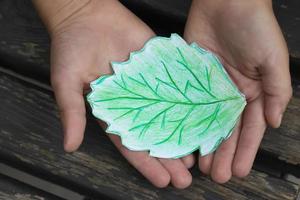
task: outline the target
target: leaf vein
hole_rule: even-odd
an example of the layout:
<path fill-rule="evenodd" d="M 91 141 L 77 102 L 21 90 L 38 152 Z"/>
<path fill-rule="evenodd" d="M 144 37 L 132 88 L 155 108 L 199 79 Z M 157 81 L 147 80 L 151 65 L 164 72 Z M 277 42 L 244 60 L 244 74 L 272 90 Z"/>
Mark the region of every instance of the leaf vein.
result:
<path fill-rule="evenodd" d="M 169 136 L 161 141 L 160 141 L 154 144 L 156 145 L 164 143 L 171 139 L 175 134 L 177 130 L 182 124 L 189 116 L 192 112 L 193 111 L 195 106 L 192 106 L 187 113 L 180 121 L 176 127 Z"/>
<path fill-rule="evenodd" d="M 217 97 L 214 95 L 209 91 L 207 89 L 203 84 L 197 77 L 193 71 L 189 68 L 187 63 L 182 53 L 178 47 L 177 46 L 177 51 L 179 52 L 181 59 L 182 57 L 183 62 L 178 60 L 175 60 L 179 63 L 189 71 L 190 73 L 198 83 L 203 90 L 204 90 L 212 97 L 216 99 Z"/>
<path fill-rule="evenodd" d="M 185 99 L 192 103 L 193 103 L 191 99 L 187 97 L 187 95 L 182 92 L 172 77 L 167 67 L 166 68 L 166 64 L 162 61 L 161 62 L 162 64 L 165 69 L 168 76 L 170 80 L 174 86 Z"/>

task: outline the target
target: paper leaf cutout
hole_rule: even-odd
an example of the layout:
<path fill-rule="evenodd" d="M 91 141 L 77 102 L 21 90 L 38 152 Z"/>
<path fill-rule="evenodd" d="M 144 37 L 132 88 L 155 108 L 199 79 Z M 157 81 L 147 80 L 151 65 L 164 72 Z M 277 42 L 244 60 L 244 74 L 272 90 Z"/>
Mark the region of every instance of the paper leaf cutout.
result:
<path fill-rule="evenodd" d="M 230 79 L 215 55 L 201 48 L 195 43 L 188 45 L 178 34 L 172 34 L 170 38 L 156 37 L 148 41 L 142 50 L 131 53 L 128 61 L 119 63 L 113 61 L 112 66 L 115 74 L 101 77 L 91 83 L 92 92 L 87 97 L 95 116 L 108 124 L 107 132 L 119 135 L 122 140 L 122 144 L 128 148 L 136 151 L 149 150 L 152 156 L 163 158 L 177 158 L 187 155 L 196 150 L 200 150 L 201 155 L 205 155 L 215 150 L 222 140 L 229 137 L 238 119 L 246 104 L 244 97 Z"/>

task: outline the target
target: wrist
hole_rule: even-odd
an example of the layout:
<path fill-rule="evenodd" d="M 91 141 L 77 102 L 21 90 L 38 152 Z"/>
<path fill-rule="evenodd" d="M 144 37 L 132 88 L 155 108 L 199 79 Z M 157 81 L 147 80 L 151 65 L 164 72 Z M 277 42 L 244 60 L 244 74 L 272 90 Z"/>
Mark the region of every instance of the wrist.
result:
<path fill-rule="evenodd" d="M 226 12 L 226 10 L 234 11 L 239 12 L 239 10 L 250 9 L 257 7 L 265 6 L 266 7 L 272 8 L 272 0 L 253 0 L 249 1 L 231 0 L 216 0 L 212 1 L 208 0 L 193 0 L 192 8 L 193 7 L 197 7 L 197 9 L 202 11 L 208 16 L 212 16 L 216 14 L 218 15 L 221 12 Z"/>
<path fill-rule="evenodd" d="M 82 10 L 87 9 L 93 4 L 93 0 L 53 0 L 49 1 L 41 0 L 32 0 L 32 1 L 36 8 L 38 12 L 50 35 L 62 24 L 69 18 Z"/>

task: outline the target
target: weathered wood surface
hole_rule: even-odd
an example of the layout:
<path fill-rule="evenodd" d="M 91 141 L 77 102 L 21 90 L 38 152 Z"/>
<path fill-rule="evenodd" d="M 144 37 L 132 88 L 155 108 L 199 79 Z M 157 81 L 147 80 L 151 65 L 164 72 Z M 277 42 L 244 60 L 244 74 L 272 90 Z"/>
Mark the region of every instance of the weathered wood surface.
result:
<path fill-rule="evenodd" d="M 0 200 L 62 200 L 59 198 L 41 191 L 24 184 L 8 177 L 4 176 L 0 174 Z"/>
<path fill-rule="evenodd" d="M 164 189 L 157 189 L 150 185 L 139 173 L 134 170 L 116 150 L 100 128 L 96 124 L 93 120 L 89 120 L 85 139 L 79 151 L 71 154 L 68 154 L 63 151 L 61 142 L 62 138 L 61 133 L 61 129 L 55 102 L 51 93 L 44 91 L 37 87 L 19 80 L 0 71 L 0 157 L 3 161 L 36 175 L 49 178 L 49 181 L 57 183 L 81 193 L 93 196 L 102 195 L 106 195 L 114 199 L 240 199 L 276 199 L 280 200 L 289 199 L 295 199 L 299 186 L 271 176 L 253 170 L 250 176 L 243 180 L 235 179 L 224 185 L 219 185 L 213 182 L 207 177 L 203 176 L 195 169 L 193 170 L 194 180 L 192 186 L 185 190 L 177 190 L 171 187 Z M 294 142 L 293 145 L 299 145 L 299 143 Z M 298 157 L 300 154 L 298 148 Z"/>
<path fill-rule="evenodd" d="M 293 97 L 290 102 L 285 113 L 283 118 L 283 122 L 280 128 L 274 129 L 268 128 L 265 134 L 261 147 L 261 149 L 270 153 L 276 156 L 280 159 L 286 162 L 291 164 L 298 165 L 300 170 L 300 121 L 300 74 L 296 75 L 296 73 L 293 77 Z M 300 66 L 295 66 L 296 68 Z"/>
<path fill-rule="evenodd" d="M 20 0 L 1 0 L 0 3 L 0 61 L 1 65 L 5 65 L 14 70 L 26 75 L 46 81 L 49 76 L 49 39 L 46 31 L 32 5 L 31 1 L 24 0 L 18 1 Z"/>
<path fill-rule="evenodd" d="M 300 59 L 300 1 L 298 0 L 273 0 L 274 10 L 279 23 L 283 31 L 285 38 L 287 41 L 290 54 L 291 57 L 296 59 Z"/>
<path fill-rule="evenodd" d="M 26 0 L 0 0 L 0 63 L 18 72 L 44 81 L 49 79 L 49 39 L 47 34 L 30 1 Z M 129 7 L 154 28 L 154 30 L 160 34 L 167 35 L 171 32 L 177 32 L 182 33 L 187 14 L 189 8 L 190 0 L 166 0 L 162 1 L 158 0 L 123 0 L 121 1 Z M 274 0 L 274 8 L 280 24 L 287 40 L 291 56 L 300 59 L 300 11 L 300 1 L 296 0 Z"/>
<path fill-rule="evenodd" d="M 278 158 L 287 162 L 295 165 L 299 165 L 299 172 L 300 170 L 300 157 L 299 153 L 300 149 L 300 100 L 299 96 L 292 98 L 286 111 L 283 119 L 283 123 L 280 128 L 276 129 L 268 129 L 262 143 L 261 148 L 266 151 L 278 156 Z M 300 89 L 300 85 L 298 85 L 298 89 Z"/>

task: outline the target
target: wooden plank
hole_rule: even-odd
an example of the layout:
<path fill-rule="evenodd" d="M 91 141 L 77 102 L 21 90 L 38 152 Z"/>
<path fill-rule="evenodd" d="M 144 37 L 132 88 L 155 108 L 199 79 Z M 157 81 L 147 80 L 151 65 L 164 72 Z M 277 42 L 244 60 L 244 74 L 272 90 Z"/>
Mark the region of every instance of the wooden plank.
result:
<path fill-rule="evenodd" d="M 61 139 L 61 129 L 55 104 L 52 94 L 12 77 L 0 72 L 0 113 L 4 113 L 0 116 L 0 156 L 7 162 L 23 169 L 37 176 L 47 177 L 51 181 L 77 191 L 77 192 L 90 195 L 96 198 L 99 195 L 106 195 L 114 199 L 236 199 L 295 199 L 296 193 L 300 186 L 267 175 L 253 170 L 250 176 L 243 180 L 235 179 L 224 185 L 220 185 L 213 182 L 207 177 L 201 175 L 197 169 L 193 170 L 194 179 L 192 186 L 185 190 L 177 190 L 171 187 L 164 189 L 157 189 L 152 186 L 122 158 L 102 131 L 93 120 L 88 120 L 88 125 L 85 139 L 82 146 L 77 152 L 70 154 L 65 153 L 62 148 Z"/>
<path fill-rule="evenodd" d="M 63 187 L 47 181 L 47 177 L 44 177 L 44 179 L 42 179 L 27 173 L 0 162 L 0 173 L 5 176 L 10 178 L 13 179 L 15 184 L 10 184 L 14 187 L 7 187 L 10 186 L 6 184 L 6 186 L 0 187 L 3 191 L 8 192 L 10 188 L 16 188 L 13 191 L 25 193 L 23 192 L 26 190 L 29 195 L 29 191 L 32 197 L 36 192 L 38 192 L 44 196 L 48 197 L 55 200 L 61 199 L 70 200 L 82 200 L 86 198 L 75 191 L 68 190 L 68 189 Z M 21 190 L 20 188 L 21 186 L 24 190 Z"/>
<path fill-rule="evenodd" d="M 273 0 L 273 5 L 276 16 L 281 27 L 283 31 L 285 38 L 287 41 L 289 50 L 291 57 L 296 59 L 300 59 L 300 11 L 299 13 L 300 5 L 300 1 L 298 0 Z"/>
<path fill-rule="evenodd" d="M 292 71 L 293 93 L 293 97 L 290 102 L 284 115 L 281 127 L 277 129 L 268 128 L 266 132 L 263 140 L 261 146 L 262 150 L 269 153 L 283 161 L 300 167 L 300 154 L 299 156 L 300 150 L 300 81 L 299 64 L 295 65 Z M 300 171 L 296 174 L 300 175 Z"/>
<path fill-rule="evenodd" d="M 59 198 L 41 191 L 10 178 L 2 175 L 0 173 L 0 200 L 62 200 Z"/>
<path fill-rule="evenodd" d="M 296 97 L 291 100 L 285 113 L 281 127 L 277 129 L 268 129 L 264 138 L 262 144 L 261 148 L 266 151 L 278 156 L 278 158 L 292 164 L 300 166 L 300 97 Z"/>
<path fill-rule="evenodd" d="M 48 35 L 31 2 L 32 1 L 20 0 L 22 1 L 14 0 L 13 1 L 7 0 L 2 0 L 0 4 L 0 61 L 1 65 L 7 65 L 12 69 L 21 73 L 44 81 L 48 80 L 49 74 L 49 43 L 50 41 Z"/>

